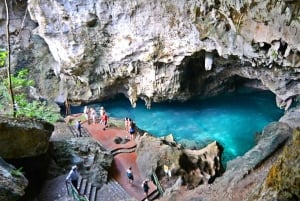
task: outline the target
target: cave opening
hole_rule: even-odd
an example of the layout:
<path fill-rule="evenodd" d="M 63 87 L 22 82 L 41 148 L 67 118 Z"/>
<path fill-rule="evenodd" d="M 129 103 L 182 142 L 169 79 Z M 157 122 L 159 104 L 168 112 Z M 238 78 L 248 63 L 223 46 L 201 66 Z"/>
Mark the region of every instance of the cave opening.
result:
<path fill-rule="evenodd" d="M 99 103 L 94 103 L 88 106 L 95 108 L 97 112 L 102 105 L 106 110 L 110 117 L 120 118 L 129 117 L 133 120 L 140 129 L 144 130 L 153 135 L 159 137 L 172 134 L 175 140 L 186 148 L 199 149 L 214 141 L 220 143 L 224 148 L 222 159 L 224 164 L 238 156 L 241 156 L 255 145 L 255 138 L 256 134 L 261 132 L 264 127 L 269 123 L 274 121 L 278 121 L 284 112 L 276 106 L 275 95 L 271 92 L 267 90 L 262 90 L 262 83 L 258 80 L 252 80 L 233 75 L 227 85 L 231 85 L 233 90 L 224 92 L 219 95 L 205 98 L 200 95 L 196 95 L 192 98 L 186 101 L 170 101 L 158 103 L 152 103 L 151 109 L 147 109 L 143 100 L 138 100 L 134 109 L 126 97 L 121 97 L 103 101 Z M 71 108 L 72 113 L 79 113 L 83 111 L 83 107 Z"/>

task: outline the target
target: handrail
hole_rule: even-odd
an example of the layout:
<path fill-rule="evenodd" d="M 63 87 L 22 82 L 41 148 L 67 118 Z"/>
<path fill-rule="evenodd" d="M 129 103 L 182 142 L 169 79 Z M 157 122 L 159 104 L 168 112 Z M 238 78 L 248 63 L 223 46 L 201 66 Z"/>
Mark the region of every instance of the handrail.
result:
<path fill-rule="evenodd" d="M 157 186 L 157 188 L 161 196 L 163 196 L 164 192 L 164 191 L 161 185 L 158 180 L 158 178 L 155 172 L 153 171 L 152 175 L 156 186 Z"/>
<path fill-rule="evenodd" d="M 77 190 L 73 185 L 71 182 L 66 181 L 66 184 L 68 195 L 72 195 L 73 198 L 77 201 L 89 201 L 89 199 L 85 196 L 87 195 L 83 195 L 83 196 L 79 194 Z"/>

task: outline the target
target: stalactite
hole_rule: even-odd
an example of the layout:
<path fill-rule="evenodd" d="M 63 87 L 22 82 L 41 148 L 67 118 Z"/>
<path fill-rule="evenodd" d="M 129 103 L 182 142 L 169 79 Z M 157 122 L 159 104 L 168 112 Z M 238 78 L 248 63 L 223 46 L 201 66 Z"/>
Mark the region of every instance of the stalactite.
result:
<path fill-rule="evenodd" d="M 208 71 L 212 69 L 213 59 L 213 54 L 210 52 L 206 52 L 205 55 L 205 70 Z"/>

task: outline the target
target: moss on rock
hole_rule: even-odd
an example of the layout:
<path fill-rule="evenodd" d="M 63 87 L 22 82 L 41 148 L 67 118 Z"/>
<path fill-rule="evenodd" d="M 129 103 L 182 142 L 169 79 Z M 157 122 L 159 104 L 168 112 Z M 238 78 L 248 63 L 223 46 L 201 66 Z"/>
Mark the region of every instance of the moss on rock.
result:
<path fill-rule="evenodd" d="M 300 128 L 294 130 L 293 136 L 293 140 L 288 143 L 284 150 L 282 155 L 279 159 L 273 166 L 270 171 L 266 179 L 266 187 L 271 188 L 278 193 L 278 198 L 281 200 L 300 199 L 300 193 L 299 189 L 300 183 Z"/>

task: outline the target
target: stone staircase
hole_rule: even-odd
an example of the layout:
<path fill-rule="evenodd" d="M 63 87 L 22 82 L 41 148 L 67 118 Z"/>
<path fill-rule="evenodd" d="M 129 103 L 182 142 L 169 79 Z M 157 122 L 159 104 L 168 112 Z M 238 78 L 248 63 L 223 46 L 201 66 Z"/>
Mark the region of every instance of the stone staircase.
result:
<path fill-rule="evenodd" d="M 113 179 L 111 179 L 105 184 L 100 188 L 96 187 L 85 178 L 80 177 L 79 179 L 78 186 L 78 191 L 80 195 L 84 195 L 87 197 L 89 201 L 115 201 L 128 200 L 132 199 L 130 195 L 124 190 L 118 182 Z"/>
<path fill-rule="evenodd" d="M 68 126 L 74 137 L 77 137 L 78 132 L 75 126 Z M 82 127 L 81 130 L 83 138 L 84 137 L 90 137 L 90 135 L 86 128 Z"/>
<path fill-rule="evenodd" d="M 108 183 L 103 186 L 102 188 L 97 191 L 97 201 L 118 201 L 127 200 L 131 200 L 132 198 L 122 187 L 118 182 L 111 178 L 108 182 Z"/>

